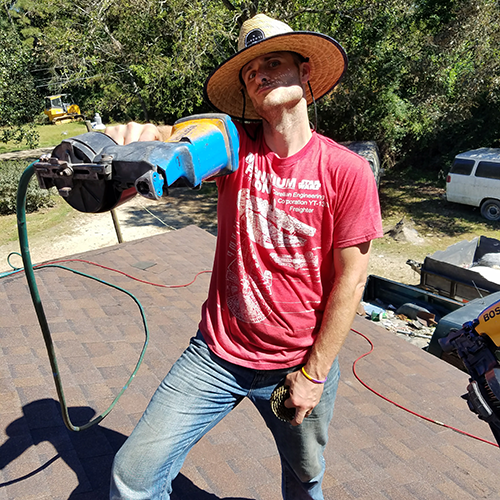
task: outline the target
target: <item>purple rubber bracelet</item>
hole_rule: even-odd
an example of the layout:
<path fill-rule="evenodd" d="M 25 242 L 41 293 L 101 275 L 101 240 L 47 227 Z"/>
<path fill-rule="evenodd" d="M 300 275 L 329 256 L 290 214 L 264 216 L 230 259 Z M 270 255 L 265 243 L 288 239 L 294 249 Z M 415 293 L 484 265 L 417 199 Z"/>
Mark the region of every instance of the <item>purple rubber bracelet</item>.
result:
<path fill-rule="evenodd" d="M 310 381 L 317 384 L 323 384 L 327 381 L 327 377 L 323 380 L 319 380 L 315 379 L 308 374 L 307 373 L 304 367 L 302 367 L 301 370 L 304 376 Z"/>

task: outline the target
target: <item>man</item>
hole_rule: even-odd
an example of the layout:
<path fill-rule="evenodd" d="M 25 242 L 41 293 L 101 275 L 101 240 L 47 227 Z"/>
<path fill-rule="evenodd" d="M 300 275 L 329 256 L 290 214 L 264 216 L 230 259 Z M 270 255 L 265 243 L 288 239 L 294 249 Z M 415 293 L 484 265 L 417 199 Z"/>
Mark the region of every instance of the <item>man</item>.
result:
<path fill-rule="evenodd" d="M 239 52 L 216 69 L 205 84 L 205 96 L 214 108 L 239 120 L 240 150 L 239 168 L 235 173 L 216 179 L 219 191 L 217 248 L 208 298 L 203 307 L 198 333 L 158 388 L 137 427 L 115 457 L 110 497 L 127 499 L 170 498 L 171 485 L 191 447 L 246 396 L 255 404 L 275 438 L 282 464 L 282 492 L 285 500 L 323 500 L 321 484 L 325 468 L 323 456 L 339 378 L 337 355 L 349 331 L 364 287 L 371 240 L 382 235 L 375 180 L 366 161 L 310 129 L 306 105 L 330 91 L 337 84 L 346 68 L 346 55 L 336 41 L 319 33 L 293 32 L 287 25 L 259 14 L 241 26 Z M 171 130 L 147 125 L 130 124 L 107 130 L 120 144 L 137 140 L 165 139 Z M 284 405 L 295 410 L 292 422 L 282 422 L 273 414 L 269 401 L 273 390 L 284 379 L 290 394 Z"/>

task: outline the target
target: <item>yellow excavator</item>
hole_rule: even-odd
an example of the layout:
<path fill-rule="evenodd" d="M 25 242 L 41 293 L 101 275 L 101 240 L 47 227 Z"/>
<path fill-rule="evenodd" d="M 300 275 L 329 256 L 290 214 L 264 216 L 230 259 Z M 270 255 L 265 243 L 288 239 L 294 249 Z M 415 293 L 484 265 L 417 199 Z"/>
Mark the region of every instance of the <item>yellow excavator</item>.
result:
<path fill-rule="evenodd" d="M 81 121 L 85 120 L 85 116 L 81 114 L 79 106 L 73 103 L 72 104 L 70 99 L 66 99 L 69 94 L 56 94 L 58 95 L 46 96 L 45 99 L 46 104 L 44 112 L 48 117 L 51 123 L 58 125 L 59 124 L 68 123 L 74 121 Z M 70 102 L 64 102 L 63 99 L 70 101 Z"/>

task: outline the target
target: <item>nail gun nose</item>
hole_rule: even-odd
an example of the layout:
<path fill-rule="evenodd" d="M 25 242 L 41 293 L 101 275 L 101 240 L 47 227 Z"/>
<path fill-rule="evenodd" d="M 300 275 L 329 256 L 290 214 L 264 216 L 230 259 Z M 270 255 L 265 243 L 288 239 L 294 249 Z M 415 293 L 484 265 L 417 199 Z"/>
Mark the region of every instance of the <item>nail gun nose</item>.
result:
<path fill-rule="evenodd" d="M 135 187 L 138 193 L 143 196 L 149 199 L 156 200 L 160 200 L 163 194 L 164 180 L 162 176 L 157 172 L 149 170 L 135 181 Z"/>

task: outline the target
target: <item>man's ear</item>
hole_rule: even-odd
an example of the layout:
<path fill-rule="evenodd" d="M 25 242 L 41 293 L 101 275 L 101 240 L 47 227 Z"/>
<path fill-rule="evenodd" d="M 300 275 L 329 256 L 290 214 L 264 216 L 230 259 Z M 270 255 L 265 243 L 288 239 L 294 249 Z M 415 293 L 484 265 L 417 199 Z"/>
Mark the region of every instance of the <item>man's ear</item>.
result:
<path fill-rule="evenodd" d="M 301 82 L 305 84 L 306 83 L 310 80 L 311 68 L 310 63 L 308 62 L 302 62 L 300 66 L 300 72 Z"/>

